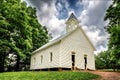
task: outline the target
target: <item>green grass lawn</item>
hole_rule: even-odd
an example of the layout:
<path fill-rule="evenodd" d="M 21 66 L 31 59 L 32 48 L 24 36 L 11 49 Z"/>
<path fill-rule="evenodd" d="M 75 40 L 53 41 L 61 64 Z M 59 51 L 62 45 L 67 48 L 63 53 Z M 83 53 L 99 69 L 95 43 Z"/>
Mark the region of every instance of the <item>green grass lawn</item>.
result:
<path fill-rule="evenodd" d="M 68 71 L 64 72 L 66 71 L 58 72 L 56 71 L 52 72 L 54 71 L 48 72 L 40 71 L 42 72 L 38 71 L 29 71 L 27 72 L 8 72 L 0 73 L 0 80 L 90 80 L 95 79 L 100 77 L 100 76 L 86 72 L 75 72 L 69 71 L 71 72 Z"/>

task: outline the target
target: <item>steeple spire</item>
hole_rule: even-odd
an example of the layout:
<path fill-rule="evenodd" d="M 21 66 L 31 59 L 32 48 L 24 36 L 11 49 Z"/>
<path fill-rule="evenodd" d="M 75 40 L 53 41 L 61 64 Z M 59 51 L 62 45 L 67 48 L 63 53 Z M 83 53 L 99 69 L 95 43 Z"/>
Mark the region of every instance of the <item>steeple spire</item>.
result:
<path fill-rule="evenodd" d="M 72 13 L 71 14 L 68 20 L 72 19 L 76 19 L 77 20 L 76 16 Z"/>
<path fill-rule="evenodd" d="M 71 14 L 67 21 L 66 22 L 66 31 L 69 32 L 73 30 L 77 27 L 79 26 L 79 22 L 75 15 L 72 13 Z"/>

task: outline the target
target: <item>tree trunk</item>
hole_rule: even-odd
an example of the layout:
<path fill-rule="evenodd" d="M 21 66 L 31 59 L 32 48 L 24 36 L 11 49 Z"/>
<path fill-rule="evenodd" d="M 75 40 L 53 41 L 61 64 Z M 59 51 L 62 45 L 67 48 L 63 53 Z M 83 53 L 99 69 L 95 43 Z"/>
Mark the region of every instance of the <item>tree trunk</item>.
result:
<path fill-rule="evenodd" d="M 0 72 L 3 72 L 4 70 L 3 57 L 2 59 L 0 55 Z"/>
<path fill-rule="evenodd" d="M 115 68 L 113 70 L 115 73 Z"/>
<path fill-rule="evenodd" d="M 5 57 L 5 53 L 1 53 L 0 58 L 0 72 L 4 72 L 4 67 Z"/>
<path fill-rule="evenodd" d="M 17 58 L 16 69 L 14 70 L 19 71 L 20 61 L 20 57 L 21 56 L 17 55 Z"/>
<path fill-rule="evenodd" d="M 114 73 L 115 71 L 115 65 L 114 63 L 113 67 Z"/>

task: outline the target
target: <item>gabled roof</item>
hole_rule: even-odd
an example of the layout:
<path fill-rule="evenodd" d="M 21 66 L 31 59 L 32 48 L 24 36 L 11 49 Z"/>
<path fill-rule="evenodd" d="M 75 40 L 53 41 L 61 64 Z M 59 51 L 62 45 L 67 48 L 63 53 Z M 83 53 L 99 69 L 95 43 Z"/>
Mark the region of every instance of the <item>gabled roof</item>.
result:
<path fill-rule="evenodd" d="M 89 42 L 91 46 L 92 46 L 94 50 L 96 50 L 92 43 L 89 39 L 85 33 L 82 29 L 82 28 L 78 27 L 72 31 L 69 32 L 64 35 L 61 36 L 54 40 L 49 42 L 36 50 L 33 52 L 31 53 L 33 54 L 37 53 L 39 51 L 49 47 L 50 46 L 51 46 L 59 42 L 63 39 L 65 38 L 78 29 L 81 29 L 81 30 Z"/>
<path fill-rule="evenodd" d="M 77 29 L 74 30 L 69 32 L 64 35 L 61 36 L 56 39 L 49 42 L 36 50 L 31 53 L 34 54 L 35 54 L 35 53 L 48 47 L 53 45 L 54 44 L 58 43 L 59 42 L 64 38 L 76 30 Z"/>
<path fill-rule="evenodd" d="M 81 30 L 84 35 L 87 39 L 90 44 L 94 50 L 95 52 L 96 49 L 89 38 L 88 37 L 82 28 L 80 27 Z"/>

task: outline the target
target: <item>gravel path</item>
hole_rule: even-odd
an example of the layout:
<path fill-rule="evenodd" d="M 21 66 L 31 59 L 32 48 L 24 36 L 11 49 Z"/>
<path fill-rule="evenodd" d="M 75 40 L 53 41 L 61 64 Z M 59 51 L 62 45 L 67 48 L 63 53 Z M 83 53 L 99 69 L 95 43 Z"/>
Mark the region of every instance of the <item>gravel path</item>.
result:
<path fill-rule="evenodd" d="M 97 79 L 100 80 L 120 80 L 120 72 L 109 72 L 97 71 L 88 71 L 88 72 L 99 75 L 103 78 Z"/>

